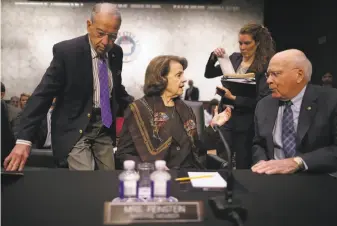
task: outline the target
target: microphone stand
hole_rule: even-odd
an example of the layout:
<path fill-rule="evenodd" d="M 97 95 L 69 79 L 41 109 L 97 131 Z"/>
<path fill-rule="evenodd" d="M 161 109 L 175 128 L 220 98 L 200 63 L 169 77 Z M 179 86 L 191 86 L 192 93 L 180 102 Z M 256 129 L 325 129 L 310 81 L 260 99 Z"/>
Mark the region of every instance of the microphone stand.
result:
<path fill-rule="evenodd" d="M 233 189 L 234 181 L 232 161 L 231 151 L 228 144 L 221 131 L 218 125 L 214 126 L 214 128 L 219 134 L 222 141 L 225 147 L 227 153 L 228 159 L 228 169 L 227 186 L 225 189 L 225 196 L 219 196 L 213 197 L 209 199 L 209 204 L 213 212 L 216 217 L 222 219 L 227 220 L 233 223 L 238 226 L 243 226 L 244 221 L 246 221 L 247 217 L 247 210 L 241 206 L 240 201 L 233 198 Z"/>

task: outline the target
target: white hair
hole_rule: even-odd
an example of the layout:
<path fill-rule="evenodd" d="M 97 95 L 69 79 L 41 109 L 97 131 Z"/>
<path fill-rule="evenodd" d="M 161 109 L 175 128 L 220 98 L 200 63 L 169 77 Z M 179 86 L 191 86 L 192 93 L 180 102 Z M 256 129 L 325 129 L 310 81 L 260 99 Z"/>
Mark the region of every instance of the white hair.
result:
<path fill-rule="evenodd" d="M 295 67 L 303 70 L 304 74 L 305 77 L 308 82 L 311 80 L 312 72 L 312 65 L 310 61 L 302 51 L 295 49 L 288 49 L 290 50 L 285 50 L 280 52 L 274 55 L 280 57 L 281 57 L 281 59 L 285 61 Z"/>
<path fill-rule="evenodd" d="M 294 56 L 293 61 L 293 63 L 297 66 L 301 68 L 303 68 L 305 78 L 306 78 L 308 82 L 311 80 L 312 72 L 312 63 L 310 61 L 302 51 L 300 51 Z"/>
<path fill-rule="evenodd" d="M 95 4 L 92 10 L 91 15 L 91 19 L 92 23 L 94 23 L 94 19 L 96 15 L 96 14 L 101 13 L 105 13 L 114 16 L 116 16 L 120 21 L 121 23 L 122 17 L 121 19 L 121 14 L 119 10 L 116 6 L 115 4 L 107 3 L 98 3 L 96 4 Z"/>

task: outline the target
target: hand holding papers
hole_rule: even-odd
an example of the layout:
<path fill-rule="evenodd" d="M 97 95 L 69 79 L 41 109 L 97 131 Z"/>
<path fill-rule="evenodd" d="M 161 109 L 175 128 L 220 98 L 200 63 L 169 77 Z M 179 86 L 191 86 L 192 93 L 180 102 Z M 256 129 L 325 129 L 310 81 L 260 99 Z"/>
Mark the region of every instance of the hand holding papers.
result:
<path fill-rule="evenodd" d="M 235 74 L 235 71 L 229 58 L 228 54 L 224 54 L 223 57 L 218 57 L 218 61 L 220 65 L 220 67 L 224 76 L 226 74 L 231 74 L 231 75 Z"/>
<path fill-rule="evenodd" d="M 226 53 L 224 48 L 219 47 L 217 48 L 213 51 L 213 53 L 214 55 L 219 58 L 219 57 L 223 57 L 225 53 Z"/>
<path fill-rule="evenodd" d="M 233 96 L 241 96 L 255 98 L 256 96 L 256 90 L 255 73 L 238 74 L 237 75 L 235 71 L 229 57 L 227 53 L 226 53 L 221 56 L 218 56 L 218 60 L 223 76 L 221 80 L 221 82 L 223 86 L 224 87 L 230 91 Z"/>
<path fill-rule="evenodd" d="M 255 74 L 253 73 L 240 74 L 236 74 L 231 62 L 228 55 L 224 53 L 223 57 L 218 57 L 218 61 L 224 77 L 226 78 L 230 78 L 247 79 L 251 79 L 255 78 Z"/>

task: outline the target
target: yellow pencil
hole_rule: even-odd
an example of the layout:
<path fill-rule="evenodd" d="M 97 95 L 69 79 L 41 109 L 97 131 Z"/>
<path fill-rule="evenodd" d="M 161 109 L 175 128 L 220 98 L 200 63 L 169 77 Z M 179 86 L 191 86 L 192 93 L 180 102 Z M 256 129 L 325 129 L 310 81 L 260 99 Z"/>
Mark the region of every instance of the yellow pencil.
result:
<path fill-rule="evenodd" d="M 213 175 L 203 175 L 201 176 L 187 177 L 177 178 L 174 180 L 179 181 L 185 181 L 193 179 L 197 179 L 208 178 L 213 177 Z"/>

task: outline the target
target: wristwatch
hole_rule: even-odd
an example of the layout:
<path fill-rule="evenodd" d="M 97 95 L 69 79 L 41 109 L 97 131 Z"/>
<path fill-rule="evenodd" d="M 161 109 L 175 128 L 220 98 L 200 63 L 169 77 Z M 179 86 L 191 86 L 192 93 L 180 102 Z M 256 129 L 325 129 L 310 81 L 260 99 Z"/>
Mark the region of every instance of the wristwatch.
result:
<path fill-rule="evenodd" d="M 302 158 L 298 157 L 294 157 L 293 159 L 296 163 L 298 166 L 298 170 L 301 171 L 305 169 L 304 164 Z"/>

